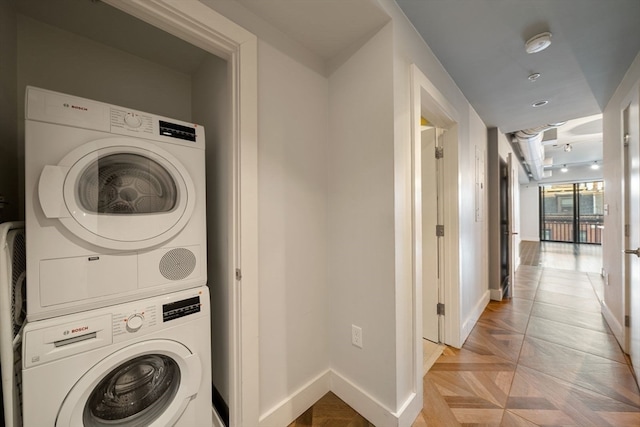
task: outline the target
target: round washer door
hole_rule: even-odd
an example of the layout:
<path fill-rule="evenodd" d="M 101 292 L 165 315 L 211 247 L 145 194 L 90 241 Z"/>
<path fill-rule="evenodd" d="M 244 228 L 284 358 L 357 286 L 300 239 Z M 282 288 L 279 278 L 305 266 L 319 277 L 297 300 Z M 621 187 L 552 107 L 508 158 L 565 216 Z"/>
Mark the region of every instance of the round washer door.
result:
<path fill-rule="evenodd" d="M 199 390 L 201 379 L 201 367 L 199 357 L 177 342 L 166 340 L 151 340 L 138 343 L 122 349 L 102 360 L 81 377 L 65 398 L 56 420 L 56 427 L 80 426 L 87 427 L 130 427 L 137 426 L 160 427 L 172 425 L 180 418 L 192 397 Z"/>
<path fill-rule="evenodd" d="M 147 141 L 129 138 L 108 138 L 90 142 L 72 151 L 56 166 L 45 166 L 41 175 L 38 190 L 41 205 L 46 216 L 50 218 L 58 218 L 67 229 L 83 240 L 102 247 L 119 250 L 134 250 L 148 248 L 164 242 L 179 233 L 191 218 L 195 205 L 195 186 L 184 166 L 170 153 Z"/>

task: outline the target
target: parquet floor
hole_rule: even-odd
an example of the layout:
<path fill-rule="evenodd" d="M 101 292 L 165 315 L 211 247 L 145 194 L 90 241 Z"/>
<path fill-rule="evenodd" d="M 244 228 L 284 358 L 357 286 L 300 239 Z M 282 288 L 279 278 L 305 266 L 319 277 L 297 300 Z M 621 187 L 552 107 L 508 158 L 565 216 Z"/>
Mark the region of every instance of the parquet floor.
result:
<path fill-rule="evenodd" d="M 518 427 L 539 426 L 621 426 L 640 427 L 640 392 L 627 360 L 600 314 L 600 307 L 594 288 L 598 290 L 600 277 L 591 271 L 598 265 L 597 261 L 579 262 L 560 259 L 581 256 L 560 245 L 557 253 L 550 247 L 537 257 L 536 265 L 521 265 L 518 270 L 514 298 L 506 301 L 490 303 L 461 349 L 446 348 L 423 379 L 424 391 L 424 408 L 412 427 L 436 426 L 441 427 L 472 426 Z M 334 395 L 330 393 L 290 426 L 372 426 Z M 567 270 L 539 265 L 545 258 L 574 267 Z M 352 411 L 349 416 L 344 416 L 343 406 Z"/>

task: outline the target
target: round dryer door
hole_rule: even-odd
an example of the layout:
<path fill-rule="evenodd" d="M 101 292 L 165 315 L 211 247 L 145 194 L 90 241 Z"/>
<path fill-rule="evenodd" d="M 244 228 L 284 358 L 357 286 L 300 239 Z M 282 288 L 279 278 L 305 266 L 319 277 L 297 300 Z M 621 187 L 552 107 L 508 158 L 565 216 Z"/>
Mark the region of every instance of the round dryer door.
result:
<path fill-rule="evenodd" d="M 152 143 L 130 138 L 110 138 L 90 142 L 69 153 L 57 166 L 46 166 L 41 174 L 38 192 L 42 208 L 47 217 L 59 219 L 66 228 L 85 241 L 106 248 L 122 250 L 143 249 L 157 245 L 176 235 L 189 221 L 195 205 L 195 187 L 185 168 L 174 156 Z"/>
<path fill-rule="evenodd" d="M 78 381 L 63 402 L 55 426 L 81 425 L 85 427 L 144 426 L 155 427 L 173 425 L 181 416 L 192 397 L 200 387 L 201 375 L 200 358 L 175 341 L 153 340 L 136 344 L 121 350 L 108 357 L 95 366 Z"/>

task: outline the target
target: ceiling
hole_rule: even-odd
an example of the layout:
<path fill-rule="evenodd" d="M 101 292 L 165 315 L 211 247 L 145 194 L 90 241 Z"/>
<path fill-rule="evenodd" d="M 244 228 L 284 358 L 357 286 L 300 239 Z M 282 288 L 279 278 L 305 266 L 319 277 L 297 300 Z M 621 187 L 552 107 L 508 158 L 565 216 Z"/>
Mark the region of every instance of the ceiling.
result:
<path fill-rule="evenodd" d="M 487 125 L 497 127 L 505 133 L 583 117 L 601 113 L 640 49 L 640 0 L 492 0 L 432 1 L 396 0 L 400 6 Z M 530 37 L 545 31 L 552 32 L 551 46 L 540 53 L 527 54 L 523 46 Z M 533 108 L 532 104 L 541 100 L 550 101 L 545 107 Z M 540 73 L 541 77 L 533 83 L 527 79 L 533 73 Z"/>
<path fill-rule="evenodd" d="M 562 163 L 583 163 L 602 159 L 601 113 L 640 49 L 640 0 L 395 0 L 399 5 L 459 87 L 486 125 L 508 133 L 558 122 L 570 121 L 558 129 L 557 147 L 545 145 L 546 157 L 553 157 L 556 169 Z M 326 63 L 361 42 L 386 23 L 389 19 L 375 0 L 200 0 L 261 37 L 274 39 L 276 33 L 288 37 Z M 21 13 L 189 74 L 199 64 L 206 53 L 110 7 L 96 0 L 18 0 L 16 4 Z M 540 53 L 527 54 L 524 49 L 525 40 L 543 31 L 552 32 L 551 46 Z M 581 124 L 585 117 L 590 124 L 588 138 Z M 547 105 L 537 108 L 530 106 L 541 99 L 549 101 Z M 569 142 L 574 148 L 569 154 L 559 149 Z M 527 79 L 533 72 L 542 74 L 534 83 Z"/>

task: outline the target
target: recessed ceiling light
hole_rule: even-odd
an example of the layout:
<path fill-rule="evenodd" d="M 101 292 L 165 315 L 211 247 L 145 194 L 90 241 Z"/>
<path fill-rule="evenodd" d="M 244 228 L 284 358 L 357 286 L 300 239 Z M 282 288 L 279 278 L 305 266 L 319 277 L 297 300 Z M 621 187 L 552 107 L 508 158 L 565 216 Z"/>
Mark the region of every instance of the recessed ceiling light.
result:
<path fill-rule="evenodd" d="M 599 169 L 600 166 L 597 163 L 597 161 L 593 161 L 595 162 L 591 165 L 591 169 L 595 170 Z"/>
<path fill-rule="evenodd" d="M 532 82 L 534 82 L 538 80 L 541 76 L 541 74 L 536 72 L 537 73 L 532 73 L 532 74 L 528 76 L 528 80 Z"/>
<path fill-rule="evenodd" d="M 568 168 L 567 168 L 566 164 L 559 170 L 562 170 L 560 171 L 564 173 L 568 172 Z"/>
<path fill-rule="evenodd" d="M 547 100 L 540 100 L 542 101 L 538 101 L 532 104 L 532 106 L 537 108 L 538 107 L 544 106 L 548 104 L 550 102 Z"/>
<path fill-rule="evenodd" d="M 525 49 L 528 54 L 537 53 L 547 48 L 551 43 L 551 38 L 552 34 L 549 32 L 544 32 L 530 38 L 525 44 Z"/>

